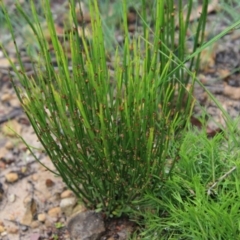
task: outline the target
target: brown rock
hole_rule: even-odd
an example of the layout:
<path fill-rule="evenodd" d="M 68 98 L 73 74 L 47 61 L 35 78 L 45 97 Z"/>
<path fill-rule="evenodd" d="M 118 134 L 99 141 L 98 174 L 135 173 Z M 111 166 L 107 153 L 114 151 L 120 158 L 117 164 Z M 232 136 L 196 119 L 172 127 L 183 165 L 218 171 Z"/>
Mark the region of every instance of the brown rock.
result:
<path fill-rule="evenodd" d="M 8 93 L 3 93 L 1 97 L 1 101 L 4 102 L 5 102 L 9 101 L 12 97 L 12 95 Z"/>
<path fill-rule="evenodd" d="M 132 12 L 128 12 L 127 17 L 128 24 L 129 23 L 135 23 L 137 18 L 137 16 L 135 12 L 131 11 Z"/>
<path fill-rule="evenodd" d="M 128 27 L 128 31 L 130 32 L 134 32 L 136 27 L 135 28 L 135 24 L 130 24 Z"/>
<path fill-rule="evenodd" d="M 16 173 L 11 172 L 7 174 L 6 173 L 5 178 L 8 183 L 12 183 L 17 181 L 18 179 L 18 174 Z"/>
<path fill-rule="evenodd" d="M 33 174 L 31 178 L 32 178 L 32 180 L 36 182 L 39 178 L 39 175 L 37 174 Z"/>
<path fill-rule="evenodd" d="M 74 193 L 70 190 L 65 190 L 65 191 L 61 193 L 61 198 L 63 199 L 64 198 L 68 198 L 74 196 Z"/>
<path fill-rule="evenodd" d="M 61 213 L 61 208 L 59 207 L 56 207 L 49 209 L 48 214 L 50 217 L 58 217 Z"/>
<path fill-rule="evenodd" d="M 4 226 L 0 225 L 0 233 L 3 233 L 5 230 Z"/>
<path fill-rule="evenodd" d="M 55 183 L 50 179 L 46 179 L 45 183 L 48 188 L 49 188 L 55 185 Z"/>
<path fill-rule="evenodd" d="M 14 96 L 11 100 L 10 98 L 10 102 L 9 100 L 11 106 L 17 108 L 17 107 L 21 107 L 21 104 L 17 97 L 15 98 Z"/>
<path fill-rule="evenodd" d="M 31 201 L 32 197 L 31 196 L 27 196 L 23 201 L 23 202 L 25 206 L 26 207 Z"/>
<path fill-rule="evenodd" d="M 14 147 L 13 143 L 10 141 L 9 141 L 5 144 L 5 148 L 9 150 L 12 150 Z"/>
<path fill-rule="evenodd" d="M 235 100 L 239 100 L 240 98 L 240 87 L 233 87 L 226 84 L 225 83 L 223 94 L 228 97 Z"/>
<path fill-rule="evenodd" d="M 46 218 L 46 214 L 44 213 L 40 213 L 42 214 L 38 214 L 38 221 L 43 222 L 45 222 Z"/>

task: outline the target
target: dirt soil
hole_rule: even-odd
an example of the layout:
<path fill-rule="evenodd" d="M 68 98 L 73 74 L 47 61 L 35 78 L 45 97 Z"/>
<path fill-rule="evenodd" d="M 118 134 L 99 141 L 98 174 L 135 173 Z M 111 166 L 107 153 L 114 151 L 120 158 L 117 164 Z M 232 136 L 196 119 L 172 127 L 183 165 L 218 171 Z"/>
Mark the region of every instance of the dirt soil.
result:
<path fill-rule="evenodd" d="M 48 157 L 44 152 L 26 116 L 22 110 L 19 102 L 9 80 L 9 74 L 10 66 L 2 51 L 0 49 L 0 239 L 6 240 L 25 239 L 35 240 L 42 239 L 70 239 L 69 235 L 66 229 L 66 222 L 69 216 L 80 209 L 86 209 L 82 205 L 77 203 L 73 193 L 67 189 L 61 178 L 45 169 L 38 161 L 48 166 L 48 167 L 54 171 L 53 165 Z M 202 54 L 201 73 L 200 71 L 199 78 L 206 88 L 216 97 L 223 107 L 230 115 L 233 119 L 237 119 L 240 109 L 240 29 L 233 31 L 227 35 Z M 207 123 L 207 127 L 210 137 L 219 131 L 219 125 L 224 127 L 225 123 L 224 118 L 221 112 L 201 87 L 196 84 L 195 95 L 197 102 L 195 109 L 195 115 L 198 116 L 203 111 L 202 106 L 212 116 Z M 221 10 L 218 5 L 214 5 L 209 13 L 208 24 L 206 34 L 208 38 L 221 31 L 227 26 L 227 16 L 220 21 L 217 13 Z M 119 223 L 114 224 L 110 224 L 111 228 L 104 239 L 119 239 L 118 233 Z M 67 214 L 63 214 L 63 210 L 62 203 L 66 199 L 71 199 L 73 205 L 70 205 L 71 211 Z M 34 153 L 37 159 L 37 161 L 29 151 L 18 135 L 21 135 L 26 142 L 35 147 Z M 54 10 L 59 11 L 62 7 L 64 0 L 58 1 L 50 1 Z M 16 56 L 13 48 L 13 44 L 10 40 L 5 46 L 14 60 Z M 0 30 L 0 42 L 5 41 L 9 37 L 6 32 Z M 14 9 L 13 1 L 5 1 L 10 8 Z M 26 54 L 25 63 L 31 73 L 29 61 Z M 58 17 L 59 25 L 58 23 L 59 31 L 61 31 L 61 22 Z M 18 39 L 20 43 L 24 40 L 21 35 Z M 116 34 L 116 39 L 122 39 L 122 36 Z M 200 124 L 193 119 L 193 123 L 199 126 Z M 134 25 L 132 25 L 130 30 L 134 32 Z M 129 223 L 125 222 L 120 224 L 126 225 Z M 216 22 L 214 26 L 210 23 Z"/>

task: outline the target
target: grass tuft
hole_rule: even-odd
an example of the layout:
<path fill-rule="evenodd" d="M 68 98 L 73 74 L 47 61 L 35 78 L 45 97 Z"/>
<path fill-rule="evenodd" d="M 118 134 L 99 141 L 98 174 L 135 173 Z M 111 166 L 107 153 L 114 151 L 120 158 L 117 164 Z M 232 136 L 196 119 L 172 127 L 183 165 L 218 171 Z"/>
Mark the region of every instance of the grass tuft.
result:
<path fill-rule="evenodd" d="M 24 109 L 38 137 L 51 159 L 59 174 L 71 190 L 89 207 L 104 211 L 108 215 L 121 215 L 125 208 L 133 207 L 134 200 L 141 198 L 147 190 L 153 190 L 169 176 L 175 163 L 177 149 L 173 143 L 189 118 L 192 106 L 191 89 L 186 87 L 189 81 L 183 64 L 186 56 L 185 46 L 186 34 L 189 18 L 184 19 L 180 2 L 177 17 L 179 21 L 179 30 L 175 32 L 175 7 L 172 1 L 157 1 L 153 18 L 155 24 L 154 28 L 150 28 L 147 17 L 147 10 L 143 7 L 141 18 L 144 37 L 130 38 L 127 18 L 128 6 L 125 0 L 122 5 L 122 28 L 125 36 L 123 49 L 116 47 L 113 64 L 114 74 L 110 75 L 106 54 L 102 23 L 97 1 L 89 1 L 89 7 L 91 18 L 92 39 L 87 39 L 83 28 L 79 36 L 75 2 L 69 1 L 70 10 L 69 14 L 70 28 L 63 41 L 58 37 L 55 27 L 49 1 L 42 1 L 43 10 L 50 38 L 50 41 L 45 38 L 45 30 L 39 16 L 35 5 L 32 0 L 31 5 L 32 14 L 26 13 L 21 4 L 17 3 L 16 8 L 18 12 L 28 24 L 34 34 L 39 47 L 39 60 L 33 66 L 35 70 L 35 77 L 27 77 L 18 47 L 14 41 L 20 67 L 20 71 L 13 63 L 12 65 L 22 86 L 17 86 L 14 80 L 13 84 Z M 200 36 L 204 29 L 206 18 L 206 2 L 201 15 L 195 41 L 201 44 L 203 40 Z M 8 15 L 5 8 L 6 17 L 13 40 L 15 34 Z M 49 49 L 53 48 L 54 57 L 56 61 L 57 69 L 52 63 L 53 56 Z M 68 44 L 71 56 L 65 51 L 64 44 Z M 146 2 L 142 0 L 142 6 L 146 6 Z M 178 39 L 177 46 L 174 39 Z M 72 71 L 68 68 L 72 65 Z"/>

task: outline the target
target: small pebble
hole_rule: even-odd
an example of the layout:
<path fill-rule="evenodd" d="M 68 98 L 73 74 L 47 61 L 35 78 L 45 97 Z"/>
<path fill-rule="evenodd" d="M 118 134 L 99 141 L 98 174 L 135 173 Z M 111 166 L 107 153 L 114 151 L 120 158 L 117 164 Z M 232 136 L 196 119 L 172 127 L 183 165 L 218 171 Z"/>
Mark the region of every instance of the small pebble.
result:
<path fill-rule="evenodd" d="M 60 203 L 60 207 L 62 211 L 63 212 L 64 212 L 66 216 L 70 216 L 71 215 L 73 211 L 73 207 L 75 206 L 77 201 L 75 197 L 70 197 L 72 198 L 66 198 L 62 199 Z"/>
<path fill-rule="evenodd" d="M 38 214 L 38 221 L 43 222 L 45 222 L 46 218 L 46 214 L 44 213 L 40 213 L 42 214 Z"/>
<path fill-rule="evenodd" d="M 128 31 L 130 32 L 134 32 L 135 30 L 135 24 L 130 24 L 128 27 Z"/>
<path fill-rule="evenodd" d="M 14 147 L 13 143 L 10 141 L 9 141 L 5 144 L 5 148 L 9 150 L 12 150 Z"/>
<path fill-rule="evenodd" d="M 135 23 L 137 18 L 137 16 L 135 12 L 134 11 L 130 11 L 129 13 L 128 11 L 127 18 L 128 23 Z"/>
<path fill-rule="evenodd" d="M 123 43 L 124 39 L 125 38 L 121 35 L 117 35 L 116 39 L 118 43 Z"/>
<path fill-rule="evenodd" d="M 27 196 L 23 201 L 24 205 L 26 206 L 31 202 L 32 198 L 31 196 Z"/>
<path fill-rule="evenodd" d="M 39 177 L 39 175 L 37 174 L 33 174 L 31 178 L 32 178 L 33 181 L 37 181 Z"/>
<path fill-rule="evenodd" d="M 61 193 L 61 198 L 63 199 L 64 198 L 68 198 L 74 196 L 73 192 L 70 190 L 65 190 L 65 191 Z"/>
<path fill-rule="evenodd" d="M 5 231 L 1 233 L 2 238 L 3 237 L 7 236 L 7 232 Z"/>
<path fill-rule="evenodd" d="M 22 166 L 24 167 L 21 167 L 21 173 L 23 173 L 23 174 L 27 172 L 28 168 L 26 166 Z"/>
<path fill-rule="evenodd" d="M 20 101 L 16 98 L 12 98 L 12 100 L 11 98 L 9 102 L 11 106 L 17 108 L 17 107 L 21 107 L 21 105 Z"/>
<path fill-rule="evenodd" d="M 10 183 L 16 182 L 18 179 L 18 174 L 16 173 L 9 173 L 5 175 L 6 181 Z"/>
<path fill-rule="evenodd" d="M 28 229 L 29 228 L 25 225 L 21 225 L 20 227 L 23 232 L 26 232 Z"/>
<path fill-rule="evenodd" d="M 4 226 L 0 225 L 0 233 L 3 233 L 5 230 Z"/>
<path fill-rule="evenodd" d="M 3 95 L 2 93 L 1 100 L 2 102 L 6 102 L 10 100 L 12 97 L 13 96 L 8 93 L 4 93 Z"/>
<path fill-rule="evenodd" d="M 8 201 L 12 203 L 15 202 L 16 198 L 16 195 L 14 194 L 10 194 L 8 197 Z"/>
<path fill-rule="evenodd" d="M 58 217 L 61 213 L 61 208 L 59 207 L 55 207 L 53 208 L 48 211 L 48 215 L 51 217 Z"/>
<path fill-rule="evenodd" d="M 55 183 L 50 179 L 46 179 L 45 183 L 48 188 L 49 188 L 55 185 Z"/>

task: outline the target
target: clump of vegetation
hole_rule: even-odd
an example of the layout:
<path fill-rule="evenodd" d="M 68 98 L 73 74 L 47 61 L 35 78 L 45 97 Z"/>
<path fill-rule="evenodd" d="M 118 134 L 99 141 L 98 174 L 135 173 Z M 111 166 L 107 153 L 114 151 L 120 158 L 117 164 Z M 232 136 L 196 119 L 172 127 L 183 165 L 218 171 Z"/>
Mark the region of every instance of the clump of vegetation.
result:
<path fill-rule="evenodd" d="M 161 192 L 148 194 L 138 203 L 146 208 L 151 209 L 151 211 L 142 211 L 142 216 L 144 216 L 144 221 L 145 227 L 141 234 L 142 239 L 149 239 L 148 236 L 154 239 L 237 239 L 239 235 L 239 209 L 240 205 L 239 200 L 240 196 L 239 187 L 239 152 L 232 136 L 231 135 L 227 141 L 222 133 L 217 135 L 210 140 L 204 132 L 198 132 L 192 129 L 185 135 L 180 151 L 180 160 L 177 166 L 174 170 L 173 177 L 167 180 Z M 137 216 L 141 215 L 138 211 Z"/>

